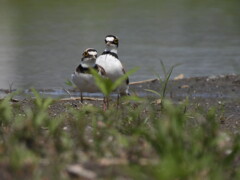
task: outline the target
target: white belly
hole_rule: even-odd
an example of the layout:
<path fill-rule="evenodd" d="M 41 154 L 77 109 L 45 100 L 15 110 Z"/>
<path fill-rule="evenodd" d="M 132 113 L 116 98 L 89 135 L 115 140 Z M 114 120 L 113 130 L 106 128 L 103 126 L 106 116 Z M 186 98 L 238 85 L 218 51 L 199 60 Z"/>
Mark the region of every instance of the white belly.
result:
<path fill-rule="evenodd" d="M 78 88 L 81 92 L 90 92 L 88 93 L 100 92 L 99 88 L 96 86 L 95 81 L 92 75 L 90 74 L 86 74 L 80 73 L 74 72 L 76 73 L 73 73 L 71 77 L 72 81 Z"/>
<path fill-rule="evenodd" d="M 122 70 L 123 68 L 123 67 L 120 61 L 114 57 L 110 55 L 102 55 L 97 58 L 96 63 L 97 64 L 103 67 L 106 73 L 108 78 L 109 78 L 113 81 L 114 81 L 120 77 L 124 74 Z"/>
<path fill-rule="evenodd" d="M 97 64 L 103 67 L 106 73 L 106 76 L 114 82 L 115 81 L 123 75 L 124 75 L 123 68 L 123 67 L 120 61 L 111 55 L 102 55 L 97 58 L 96 63 Z M 124 81 L 120 87 L 118 89 L 119 92 L 124 94 L 128 93 L 128 86 L 125 81 Z"/>

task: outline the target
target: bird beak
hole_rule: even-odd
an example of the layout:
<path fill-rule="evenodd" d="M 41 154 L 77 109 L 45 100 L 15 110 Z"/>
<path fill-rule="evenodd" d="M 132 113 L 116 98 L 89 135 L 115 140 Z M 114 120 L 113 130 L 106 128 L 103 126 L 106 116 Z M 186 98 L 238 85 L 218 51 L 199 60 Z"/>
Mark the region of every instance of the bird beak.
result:
<path fill-rule="evenodd" d="M 110 45 L 111 45 L 111 43 L 109 41 L 105 44 Z"/>

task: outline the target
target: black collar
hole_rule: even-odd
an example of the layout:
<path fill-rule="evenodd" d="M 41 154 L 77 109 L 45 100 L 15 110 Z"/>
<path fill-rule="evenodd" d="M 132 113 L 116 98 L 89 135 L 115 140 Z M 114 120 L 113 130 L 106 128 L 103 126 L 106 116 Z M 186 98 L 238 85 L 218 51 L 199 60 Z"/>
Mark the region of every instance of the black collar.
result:
<path fill-rule="evenodd" d="M 109 51 L 104 51 L 102 54 L 102 55 L 109 54 L 118 59 L 118 55 L 116 53 Z"/>
<path fill-rule="evenodd" d="M 81 73 L 85 73 L 90 74 L 90 70 L 89 69 L 91 68 L 87 67 L 83 67 L 81 64 L 76 68 L 76 72 Z M 96 65 L 92 68 L 98 71 L 98 66 L 95 64 Z"/>

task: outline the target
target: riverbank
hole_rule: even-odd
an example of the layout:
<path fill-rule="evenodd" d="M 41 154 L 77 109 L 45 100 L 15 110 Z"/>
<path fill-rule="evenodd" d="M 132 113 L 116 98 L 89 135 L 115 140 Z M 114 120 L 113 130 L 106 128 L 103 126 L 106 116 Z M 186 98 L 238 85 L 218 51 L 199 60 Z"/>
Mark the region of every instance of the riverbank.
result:
<path fill-rule="evenodd" d="M 102 110 L 102 97 L 85 97 L 83 104 L 78 97 L 64 98 L 41 98 L 54 90 L 39 90 L 39 92 L 49 92 L 44 94 L 36 91 L 31 94 L 25 90 L 25 95 L 15 96 L 10 99 L 4 99 L 0 101 L 1 121 L 0 131 L 1 135 L 0 142 L 0 179 L 110 179 L 162 179 L 238 179 L 240 164 L 239 138 L 240 110 L 240 76 L 230 76 L 192 78 L 169 81 L 166 98 L 171 100 L 162 102 L 157 95 L 145 90 L 150 89 L 161 93 L 162 83 L 157 80 L 146 81 L 131 84 L 131 94 L 140 97 L 128 98 L 117 104 L 116 97 L 111 97 L 110 108 L 106 111 Z M 76 92 L 70 89 L 65 91 L 73 94 Z"/>
<path fill-rule="evenodd" d="M 208 110 L 211 106 L 222 110 L 221 125 L 224 129 L 227 129 L 233 132 L 237 131 L 240 126 L 240 75 L 223 75 L 221 76 L 202 77 L 186 78 L 182 78 L 174 80 L 170 80 L 167 87 L 166 93 L 166 97 L 176 103 L 178 103 L 188 99 L 191 106 L 201 106 Z M 40 94 L 56 98 L 58 95 L 65 98 L 61 98 L 52 105 L 50 111 L 51 114 L 58 114 L 64 112 L 67 104 L 71 104 L 74 106 L 81 107 L 82 105 L 80 101 L 79 94 L 76 90 L 71 89 L 65 90 L 39 89 Z M 131 83 L 130 87 L 130 91 L 132 95 L 134 95 L 145 98 L 156 99 L 160 98 L 154 94 L 147 91 L 148 90 L 152 90 L 160 92 L 162 87 L 162 83 L 156 79 L 149 80 Z M 89 97 L 85 97 L 84 104 L 91 104 L 98 107 L 102 106 L 102 99 L 101 94 L 85 94 Z M 29 99 L 24 100 L 19 102 L 25 106 L 29 103 Z M 1 90 L 1 92 L 9 92 L 6 90 Z M 29 95 L 30 90 L 28 90 L 26 94 Z M 117 98 L 113 97 L 113 101 Z M 71 98 L 70 96 L 74 96 Z"/>

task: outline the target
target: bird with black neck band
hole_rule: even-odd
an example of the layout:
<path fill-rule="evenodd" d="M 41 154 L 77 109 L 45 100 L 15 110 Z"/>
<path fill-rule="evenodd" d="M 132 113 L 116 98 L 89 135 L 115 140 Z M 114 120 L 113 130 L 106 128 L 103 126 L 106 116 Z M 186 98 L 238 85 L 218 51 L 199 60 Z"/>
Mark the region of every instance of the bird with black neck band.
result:
<path fill-rule="evenodd" d="M 81 102 L 83 102 L 83 98 L 82 93 L 85 92 L 91 93 L 100 92 L 100 91 L 95 82 L 95 80 L 90 71 L 91 68 L 96 70 L 98 73 L 100 75 L 104 77 L 106 74 L 104 68 L 97 64 L 96 65 L 97 52 L 96 50 L 92 48 L 88 48 L 83 52 L 80 64 L 77 67 L 75 71 L 71 76 L 72 82 L 76 85 L 79 90 L 81 94 Z"/>
<path fill-rule="evenodd" d="M 97 58 L 96 63 L 97 64 L 103 67 L 106 73 L 106 77 L 107 77 L 112 81 L 114 82 L 115 81 L 125 74 L 125 71 L 123 66 L 121 62 L 118 57 L 118 53 L 119 39 L 117 36 L 113 35 L 107 35 L 105 38 L 105 49 L 101 55 Z M 127 78 L 116 90 L 120 96 L 125 95 L 129 95 L 129 79 Z"/>

